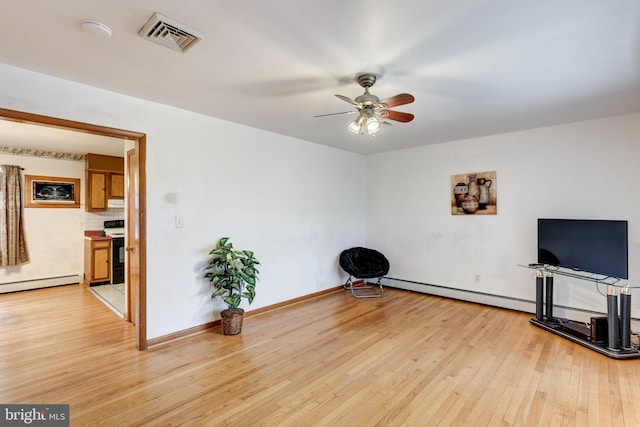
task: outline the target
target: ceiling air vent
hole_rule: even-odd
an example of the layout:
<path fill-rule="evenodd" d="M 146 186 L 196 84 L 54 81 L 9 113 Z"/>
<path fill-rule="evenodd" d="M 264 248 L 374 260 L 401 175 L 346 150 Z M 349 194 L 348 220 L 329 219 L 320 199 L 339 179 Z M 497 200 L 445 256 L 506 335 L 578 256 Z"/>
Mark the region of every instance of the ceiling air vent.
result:
<path fill-rule="evenodd" d="M 139 32 L 140 36 L 151 41 L 169 48 L 183 53 L 195 43 L 199 40 L 203 39 L 204 35 L 188 27 L 158 13 L 155 13 Z"/>

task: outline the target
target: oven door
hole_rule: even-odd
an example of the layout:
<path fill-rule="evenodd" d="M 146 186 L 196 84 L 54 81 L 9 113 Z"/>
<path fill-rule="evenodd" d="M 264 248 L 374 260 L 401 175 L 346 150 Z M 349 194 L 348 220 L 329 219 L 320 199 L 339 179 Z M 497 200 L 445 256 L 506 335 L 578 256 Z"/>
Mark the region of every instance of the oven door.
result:
<path fill-rule="evenodd" d="M 118 262 L 119 264 L 124 265 L 125 261 L 125 248 L 123 243 L 119 248 L 118 255 Z"/>
<path fill-rule="evenodd" d="M 112 284 L 124 283 L 124 273 L 125 256 L 124 237 L 112 237 Z"/>
<path fill-rule="evenodd" d="M 124 237 L 112 237 L 112 262 L 113 266 L 119 266 L 124 264 L 124 255 L 125 251 L 124 244 Z"/>

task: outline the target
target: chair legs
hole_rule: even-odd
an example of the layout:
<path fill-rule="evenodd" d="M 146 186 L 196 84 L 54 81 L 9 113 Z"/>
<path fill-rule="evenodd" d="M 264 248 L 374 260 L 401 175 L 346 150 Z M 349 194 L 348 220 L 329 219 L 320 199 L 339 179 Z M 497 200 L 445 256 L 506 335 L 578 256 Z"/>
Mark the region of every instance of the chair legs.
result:
<path fill-rule="evenodd" d="M 381 282 L 382 277 L 379 277 L 375 284 L 365 283 L 361 285 L 354 286 L 351 274 L 343 286 L 344 290 L 350 290 L 352 295 L 357 298 L 379 298 L 383 296 L 384 292 Z M 368 291 L 362 292 L 362 290 L 371 290 L 377 288 L 377 289 L 373 291 Z"/>

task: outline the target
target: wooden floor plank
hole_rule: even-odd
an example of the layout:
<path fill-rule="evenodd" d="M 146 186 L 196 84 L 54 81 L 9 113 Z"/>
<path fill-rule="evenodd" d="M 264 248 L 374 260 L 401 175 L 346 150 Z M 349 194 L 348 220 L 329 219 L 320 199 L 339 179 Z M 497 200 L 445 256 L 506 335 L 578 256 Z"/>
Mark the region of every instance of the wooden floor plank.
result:
<path fill-rule="evenodd" d="M 640 360 L 613 360 L 528 324 L 529 314 L 388 288 L 383 299 L 358 300 L 342 290 L 246 318 L 241 336 L 223 336 L 217 328 L 179 339 L 144 352 L 135 351 L 135 331 L 81 286 L 68 286 L 0 295 L 0 403 L 70 403 L 72 425 L 273 426 L 327 425 L 362 426 L 441 425 L 445 426 L 640 425 L 640 410 L 636 400 L 640 393 Z"/>

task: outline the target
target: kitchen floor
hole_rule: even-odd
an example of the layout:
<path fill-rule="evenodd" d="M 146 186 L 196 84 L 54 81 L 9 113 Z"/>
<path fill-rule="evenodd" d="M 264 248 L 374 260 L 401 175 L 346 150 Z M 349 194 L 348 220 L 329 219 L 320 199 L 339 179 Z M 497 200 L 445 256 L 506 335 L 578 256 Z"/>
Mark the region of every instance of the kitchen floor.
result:
<path fill-rule="evenodd" d="M 125 307 L 125 283 L 119 284 L 111 284 L 91 286 L 90 289 L 98 298 L 121 317 L 124 315 Z"/>

